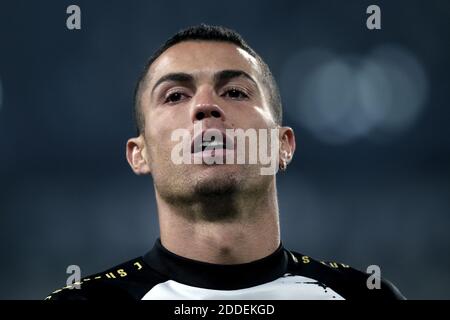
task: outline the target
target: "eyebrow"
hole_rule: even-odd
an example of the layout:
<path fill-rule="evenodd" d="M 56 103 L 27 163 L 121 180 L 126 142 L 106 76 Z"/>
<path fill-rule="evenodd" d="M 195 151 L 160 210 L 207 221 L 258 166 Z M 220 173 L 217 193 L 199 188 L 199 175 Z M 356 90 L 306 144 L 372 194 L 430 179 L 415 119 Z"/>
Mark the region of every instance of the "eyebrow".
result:
<path fill-rule="evenodd" d="M 163 76 L 157 81 L 153 87 L 151 94 L 152 92 L 152 94 L 159 85 L 165 82 L 192 82 L 194 78 L 192 75 L 185 73 L 178 72 L 180 73 L 170 73 Z"/>
<path fill-rule="evenodd" d="M 215 73 L 213 77 L 215 84 L 229 81 L 235 78 L 243 77 L 251 81 L 254 85 L 258 87 L 257 82 L 247 73 L 241 70 L 222 70 Z M 165 82 L 183 82 L 185 83 L 194 81 L 194 76 L 190 74 L 181 72 L 171 73 L 165 75 L 158 79 L 152 89 L 151 95 L 159 85 Z"/>
<path fill-rule="evenodd" d="M 243 77 L 251 81 L 256 86 L 258 85 L 257 84 L 255 80 L 247 73 L 241 70 L 223 70 L 214 74 L 214 82 L 217 83 L 223 83 L 235 78 Z"/>

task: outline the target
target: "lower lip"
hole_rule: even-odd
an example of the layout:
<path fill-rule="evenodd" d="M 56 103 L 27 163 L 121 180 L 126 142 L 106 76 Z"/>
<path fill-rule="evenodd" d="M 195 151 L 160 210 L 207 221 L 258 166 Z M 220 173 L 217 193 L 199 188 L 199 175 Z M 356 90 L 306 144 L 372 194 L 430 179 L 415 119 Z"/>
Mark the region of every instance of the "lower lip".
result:
<path fill-rule="evenodd" d="M 226 164 L 227 159 L 229 159 L 234 162 L 234 150 L 226 149 L 214 149 L 210 150 L 206 150 L 201 152 L 199 152 L 192 154 L 192 157 L 198 161 L 198 159 L 204 160 L 208 159 L 208 163 L 206 164 Z M 218 163 L 212 162 L 215 159 L 219 161 L 220 158 L 222 161 Z"/>

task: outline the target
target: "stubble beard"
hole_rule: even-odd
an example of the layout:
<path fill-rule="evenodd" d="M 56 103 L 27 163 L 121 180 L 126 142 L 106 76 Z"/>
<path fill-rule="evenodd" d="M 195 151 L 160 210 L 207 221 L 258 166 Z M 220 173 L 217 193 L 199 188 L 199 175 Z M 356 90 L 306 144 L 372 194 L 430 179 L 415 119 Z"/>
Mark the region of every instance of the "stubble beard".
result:
<path fill-rule="evenodd" d="M 245 174 L 238 172 L 241 170 L 225 170 L 222 172 L 211 172 L 215 168 L 210 168 L 193 176 L 189 174 L 182 177 L 178 176 L 176 180 L 172 182 L 168 182 L 164 179 L 162 184 L 155 184 L 155 188 L 161 198 L 171 206 L 177 209 L 176 212 L 186 219 L 193 222 L 203 221 L 206 222 L 231 222 L 239 220 L 241 216 L 242 201 L 251 201 L 258 191 L 253 189 Z"/>

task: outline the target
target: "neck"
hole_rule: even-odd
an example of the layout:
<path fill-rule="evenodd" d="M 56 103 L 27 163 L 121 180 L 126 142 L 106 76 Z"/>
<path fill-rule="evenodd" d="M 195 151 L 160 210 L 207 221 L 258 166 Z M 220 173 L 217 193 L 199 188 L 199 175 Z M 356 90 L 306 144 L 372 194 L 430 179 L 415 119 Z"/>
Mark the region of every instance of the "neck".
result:
<path fill-rule="evenodd" d="M 277 249 L 280 243 L 280 237 L 277 199 L 275 181 L 273 181 L 267 191 L 259 195 L 253 194 L 250 200 L 248 195 L 233 195 L 233 199 L 224 198 L 223 203 L 216 203 L 215 206 L 222 206 L 234 211 L 230 215 L 232 219 L 222 220 L 192 219 L 192 212 L 197 211 L 196 216 L 204 217 L 208 216 L 208 212 L 197 212 L 201 210 L 211 210 L 210 206 L 197 203 L 174 205 L 166 201 L 156 192 L 156 197 L 160 224 L 161 242 L 166 249 L 180 256 L 199 261 L 218 264 L 235 264 L 246 263 L 260 259 L 269 255 Z"/>

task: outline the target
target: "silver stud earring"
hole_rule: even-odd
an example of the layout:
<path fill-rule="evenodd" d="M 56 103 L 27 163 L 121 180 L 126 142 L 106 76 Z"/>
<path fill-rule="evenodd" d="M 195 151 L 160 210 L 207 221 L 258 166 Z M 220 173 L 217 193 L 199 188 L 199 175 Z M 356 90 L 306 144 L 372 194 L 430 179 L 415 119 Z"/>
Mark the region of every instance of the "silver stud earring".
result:
<path fill-rule="evenodd" d="M 282 159 L 280 163 L 279 167 L 282 172 L 286 171 L 287 167 L 287 163 L 285 159 Z"/>

